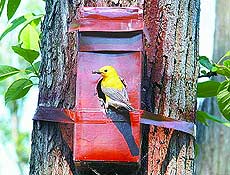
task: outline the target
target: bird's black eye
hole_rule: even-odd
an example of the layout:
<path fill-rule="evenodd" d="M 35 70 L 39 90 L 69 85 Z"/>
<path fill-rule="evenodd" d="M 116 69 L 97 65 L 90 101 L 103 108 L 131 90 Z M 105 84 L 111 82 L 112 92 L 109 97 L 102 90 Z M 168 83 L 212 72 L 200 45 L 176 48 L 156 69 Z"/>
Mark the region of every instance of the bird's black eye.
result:
<path fill-rule="evenodd" d="M 109 70 L 104 70 L 104 72 L 107 72 Z"/>

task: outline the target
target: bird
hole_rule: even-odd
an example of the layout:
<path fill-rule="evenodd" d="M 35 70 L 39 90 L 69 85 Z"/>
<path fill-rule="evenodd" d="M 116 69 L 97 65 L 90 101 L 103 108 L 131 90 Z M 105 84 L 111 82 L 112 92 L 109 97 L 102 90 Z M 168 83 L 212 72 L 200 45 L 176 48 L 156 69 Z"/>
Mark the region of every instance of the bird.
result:
<path fill-rule="evenodd" d="M 104 66 L 97 71 L 93 71 L 94 74 L 100 74 L 102 77 L 102 79 L 98 82 L 97 87 L 98 96 L 103 100 L 105 104 L 105 108 L 107 108 L 110 106 L 111 106 L 117 109 L 119 108 L 123 108 L 129 111 L 133 111 L 135 109 L 130 105 L 128 94 L 126 88 L 127 86 L 125 80 L 120 77 L 117 72 L 115 68 L 111 66 Z"/>
<path fill-rule="evenodd" d="M 136 110 L 130 105 L 128 94 L 126 89 L 127 85 L 124 79 L 121 78 L 118 74 L 116 70 L 113 66 L 103 66 L 98 71 L 94 71 L 91 73 L 96 74 L 100 74 L 102 78 L 98 81 L 96 88 L 97 90 L 97 94 L 99 98 L 102 102 L 106 112 L 106 116 L 107 116 L 112 120 L 114 124 L 123 136 L 129 148 L 130 152 L 132 156 L 136 156 L 139 155 L 139 149 L 132 134 L 132 130 L 129 112 Z M 126 121 L 124 122 L 116 122 L 118 121 Z"/>

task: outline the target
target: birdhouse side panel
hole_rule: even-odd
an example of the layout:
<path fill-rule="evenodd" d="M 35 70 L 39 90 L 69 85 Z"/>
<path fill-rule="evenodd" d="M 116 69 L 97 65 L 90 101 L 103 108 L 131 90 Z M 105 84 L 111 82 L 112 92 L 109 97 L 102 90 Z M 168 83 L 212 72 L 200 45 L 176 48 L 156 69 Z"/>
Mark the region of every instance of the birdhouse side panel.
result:
<path fill-rule="evenodd" d="M 106 65 L 111 65 L 116 69 L 118 73 L 126 82 L 127 86 L 127 90 L 131 105 L 138 110 L 140 107 L 141 73 L 142 61 L 142 56 L 141 52 L 105 52 L 107 53 L 99 52 L 79 52 L 78 57 L 77 77 L 76 108 L 77 112 L 74 136 L 74 161 L 102 161 L 125 162 L 138 162 L 140 155 L 140 116 L 129 115 L 126 111 L 126 115 L 120 114 L 113 111 L 108 112 L 110 108 L 105 115 L 104 109 L 99 100 L 96 93 L 96 86 L 101 77 L 100 75 L 93 75 L 92 72 Z"/>

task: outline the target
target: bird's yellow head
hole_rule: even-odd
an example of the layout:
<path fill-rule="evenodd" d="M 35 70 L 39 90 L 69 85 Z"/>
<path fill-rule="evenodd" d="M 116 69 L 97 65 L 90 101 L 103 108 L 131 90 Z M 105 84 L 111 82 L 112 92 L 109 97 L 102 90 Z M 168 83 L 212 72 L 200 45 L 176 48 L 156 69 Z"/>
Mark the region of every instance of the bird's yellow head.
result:
<path fill-rule="evenodd" d="M 117 72 L 114 67 L 110 66 L 103 66 L 105 67 L 101 67 L 98 71 L 95 71 L 92 73 L 101 74 L 101 76 L 105 78 L 110 77 L 118 76 Z"/>

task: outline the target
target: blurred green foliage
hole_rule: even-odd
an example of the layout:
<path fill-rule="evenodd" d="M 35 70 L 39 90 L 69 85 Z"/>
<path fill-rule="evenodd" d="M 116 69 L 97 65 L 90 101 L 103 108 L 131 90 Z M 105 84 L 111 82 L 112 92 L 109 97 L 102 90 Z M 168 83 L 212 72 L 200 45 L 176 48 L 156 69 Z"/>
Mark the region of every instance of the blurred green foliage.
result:
<path fill-rule="evenodd" d="M 219 59 L 218 63 L 213 63 L 210 59 L 205 56 L 200 56 L 199 58 L 199 62 L 202 67 L 201 68 L 201 75 L 198 77 L 208 77 L 217 76 L 219 75 L 224 77 L 224 81 L 220 82 L 214 81 L 215 80 L 210 80 L 203 82 L 198 83 L 197 90 L 197 97 L 200 98 L 216 97 L 219 109 L 223 116 L 227 121 L 223 120 L 220 119 L 216 116 L 211 115 L 203 111 L 197 111 L 197 120 L 202 123 L 206 125 L 207 125 L 207 121 L 205 120 L 209 120 L 223 124 L 225 126 L 230 127 L 230 115 L 230 58 L 229 60 L 230 55 L 230 51 L 229 51 L 224 54 L 224 56 Z"/>
<path fill-rule="evenodd" d="M 21 123 L 26 111 L 22 111 L 25 99 L 24 97 L 32 86 L 37 86 L 38 82 L 40 60 L 39 47 L 40 23 L 44 15 L 44 1 L 30 0 L 0 0 L 0 95 L 0 102 L 4 94 L 7 104 L 4 110 L 0 110 L 3 115 L 0 119 L 0 136 L 1 138 L 0 143 L 5 147 L 5 151 L 10 151 L 7 146 L 13 144 L 15 148 L 16 162 L 21 175 L 28 174 L 30 147 L 30 133 L 25 128 L 27 124 Z M 31 116 L 29 116 L 28 121 L 31 121 Z M 9 166 L 13 169 L 13 165 Z M 15 101 L 16 99 L 20 100 Z"/>

